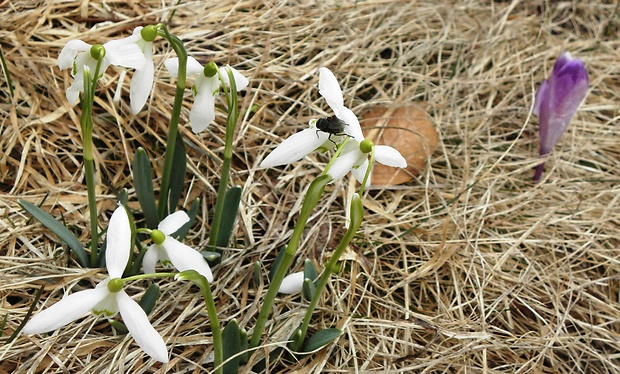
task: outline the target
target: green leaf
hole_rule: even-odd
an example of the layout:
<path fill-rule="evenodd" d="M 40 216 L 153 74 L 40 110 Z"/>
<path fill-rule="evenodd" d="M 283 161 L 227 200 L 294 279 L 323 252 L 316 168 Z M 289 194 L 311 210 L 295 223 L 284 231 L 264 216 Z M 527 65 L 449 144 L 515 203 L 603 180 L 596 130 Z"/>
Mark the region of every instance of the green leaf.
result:
<path fill-rule="evenodd" d="M 136 194 L 147 224 L 147 227 L 151 229 L 155 229 L 159 223 L 159 218 L 157 213 L 155 196 L 154 194 L 151 167 L 149 158 L 146 152 L 143 148 L 139 147 L 136 151 L 133 162 L 133 176 Z"/>
<path fill-rule="evenodd" d="M 220 229 L 217 237 L 216 246 L 219 248 L 228 247 L 233 230 L 239 207 L 242 190 L 242 186 L 233 186 L 226 192 L 224 200 L 224 208 L 221 220 Z"/>
<path fill-rule="evenodd" d="M 307 258 L 304 262 L 304 279 L 310 279 L 311 281 L 315 281 L 318 277 L 318 273 L 312 261 L 308 259 Z"/>
<path fill-rule="evenodd" d="M 241 364 L 245 364 L 249 361 L 250 353 L 248 350 L 249 345 L 248 334 L 246 330 L 242 328 L 240 328 L 239 333 L 241 345 L 240 350 L 240 352 L 243 352 L 240 357 L 241 361 Z"/>
<path fill-rule="evenodd" d="M 156 302 L 160 295 L 160 289 L 158 285 L 154 283 L 150 285 L 144 294 L 139 303 L 139 304 L 148 316 L 154 307 Z"/>
<path fill-rule="evenodd" d="M 124 188 L 120 190 L 117 197 L 117 202 L 121 204 L 127 208 L 128 198 L 128 190 L 125 188 Z"/>
<path fill-rule="evenodd" d="M 312 300 L 316 291 L 316 286 L 312 280 L 306 278 L 303 282 L 302 287 L 302 294 L 305 300 Z"/>
<path fill-rule="evenodd" d="M 278 254 L 271 267 L 270 270 L 268 277 L 270 282 L 272 281 L 274 276 L 285 253 L 287 247 L 283 247 Z"/>
<path fill-rule="evenodd" d="M 320 350 L 322 348 L 328 344 L 332 341 L 340 337 L 343 333 L 343 331 L 335 328 L 330 328 L 323 330 L 319 331 L 307 340 L 303 348 L 302 347 L 302 352 L 308 353 Z"/>
<path fill-rule="evenodd" d="M 119 321 L 113 320 L 108 320 L 109 324 L 116 330 L 116 332 L 122 335 L 125 335 L 129 332 L 125 324 Z"/>
<path fill-rule="evenodd" d="M 88 257 L 83 246 L 75 236 L 62 224 L 49 214 L 33 204 L 23 200 L 18 200 L 20 206 L 47 228 L 60 238 L 63 242 L 67 244 L 77 257 L 79 262 L 82 267 L 88 267 Z"/>
<path fill-rule="evenodd" d="M 201 255 L 205 258 L 210 266 L 214 266 L 220 262 L 221 258 L 221 254 L 217 252 L 205 251 L 200 251 Z"/>
<path fill-rule="evenodd" d="M 183 193 L 185 180 L 187 163 L 186 158 L 186 151 L 185 144 L 182 138 L 180 131 L 177 132 L 172 162 L 172 167 L 169 184 L 168 209 L 170 214 L 175 212 Z"/>
<path fill-rule="evenodd" d="M 253 269 L 253 274 L 254 282 L 255 282 L 257 286 L 261 284 L 261 266 L 260 261 L 256 261 L 254 264 Z"/>
<path fill-rule="evenodd" d="M 195 220 L 198 210 L 200 203 L 200 198 L 195 199 L 187 213 L 189 218 L 189 221 L 176 231 L 172 236 L 181 241 L 183 240 L 195 222 Z"/>
<path fill-rule="evenodd" d="M 241 350 L 240 330 L 237 322 L 234 318 L 228 324 L 224 330 L 222 335 L 223 353 L 223 359 L 225 363 L 223 369 L 223 374 L 237 374 L 240 362 L 240 355 L 238 355 Z"/>

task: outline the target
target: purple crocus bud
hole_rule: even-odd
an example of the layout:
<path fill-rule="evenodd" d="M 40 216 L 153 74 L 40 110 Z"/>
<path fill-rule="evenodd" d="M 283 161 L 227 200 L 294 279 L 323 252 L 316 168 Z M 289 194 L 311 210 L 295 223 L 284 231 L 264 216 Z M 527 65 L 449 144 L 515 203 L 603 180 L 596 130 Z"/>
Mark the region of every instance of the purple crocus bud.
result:
<path fill-rule="evenodd" d="M 564 52 L 556 61 L 550 78 L 543 81 L 536 94 L 533 112 L 539 119 L 539 157 L 546 156 L 553 148 L 567 128 L 569 123 L 587 94 L 589 82 L 587 70 L 580 59 L 572 57 L 569 52 Z M 535 182 L 540 181 L 544 168 L 544 162 L 537 166 L 534 178 Z"/>

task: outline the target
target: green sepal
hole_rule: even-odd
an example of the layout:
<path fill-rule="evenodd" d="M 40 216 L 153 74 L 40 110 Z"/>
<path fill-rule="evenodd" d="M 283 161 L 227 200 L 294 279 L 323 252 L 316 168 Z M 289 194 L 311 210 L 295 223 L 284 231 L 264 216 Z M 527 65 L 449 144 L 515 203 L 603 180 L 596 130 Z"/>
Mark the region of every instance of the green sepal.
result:
<path fill-rule="evenodd" d="M 186 173 L 187 161 L 185 144 L 179 130 L 177 132 L 174 151 L 172 159 L 172 168 L 170 176 L 168 202 L 168 210 L 169 214 L 175 212 L 183 193 Z"/>
<path fill-rule="evenodd" d="M 187 212 L 188 218 L 189 216 L 189 221 L 176 231 L 172 236 L 177 239 L 181 241 L 185 238 L 190 229 L 193 225 L 195 223 L 195 219 L 197 214 L 200 203 L 200 199 L 198 198 L 194 200 L 194 201 Z"/>
<path fill-rule="evenodd" d="M 222 335 L 223 355 L 223 360 L 225 363 L 223 367 L 223 374 L 236 374 L 238 371 L 240 360 L 241 343 L 239 326 L 236 320 L 232 319 L 225 328 Z"/>
<path fill-rule="evenodd" d="M 334 340 L 342 336 L 343 332 L 342 330 L 334 328 L 330 328 L 323 330 L 319 331 L 316 333 L 306 341 L 302 349 L 302 352 L 307 353 L 311 353 L 319 350 Z"/>
<path fill-rule="evenodd" d="M 152 283 L 148 288 L 140 300 L 139 304 L 147 315 L 152 311 L 156 303 L 156 302 L 160 295 L 160 289 L 157 283 Z"/>
<path fill-rule="evenodd" d="M 60 238 L 73 252 L 77 257 L 78 261 L 82 267 L 88 267 L 89 261 L 84 248 L 77 238 L 63 225 L 48 213 L 33 204 L 23 200 L 18 200 L 19 205 L 42 224 Z"/>
<path fill-rule="evenodd" d="M 125 335 L 129 333 L 129 332 L 125 324 L 119 321 L 113 320 L 108 320 L 109 323 L 114 329 L 118 334 Z"/>
<path fill-rule="evenodd" d="M 242 186 L 234 186 L 227 191 L 224 198 L 224 209 L 222 214 L 219 232 L 217 236 L 216 246 L 219 248 L 228 247 L 233 230 L 239 207 L 242 190 Z"/>
<path fill-rule="evenodd" d="M 272 282 L 274 276 L 284 255 L 286 251 L 286 247 L 283 247 L 278 254 L 271 267 L 270 270 L 268 277 L 269 278 L 269 282 Z"/>
<path fill-rule="evenodd" d="M 133 162 L 133 174 L 134 185 L 139 204 L 144 215 L 148 228 L 152 229 L 156 228 L 160 221 L 157 212 L 156 206 L 156 201 L 154 193 L 150 160 L 146 152 L 143 148 L 139 147 L 136 151 Z"/>
<path fill-rule="evenodd" d="M 302 294 L 304 299 L 308 300 L 312 300 L 316 291 L 316 286 L 314 282 L 311 279 L 305 278 L 303 282 L 302 289 Z"/>

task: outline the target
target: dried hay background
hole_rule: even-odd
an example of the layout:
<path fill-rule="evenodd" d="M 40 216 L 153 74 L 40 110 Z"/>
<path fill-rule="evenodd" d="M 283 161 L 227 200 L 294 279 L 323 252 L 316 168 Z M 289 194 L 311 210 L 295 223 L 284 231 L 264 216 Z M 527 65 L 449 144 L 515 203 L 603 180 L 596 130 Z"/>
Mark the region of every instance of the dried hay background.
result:
<path fill-rule="evenodd" d="M 331 113 L 317 89 L 317 67 L 328 66 L 340 80 L 347 105 L 360 115 L 379 104 L 424 102 L 440 134 L 440 145 L 429 161 L 430 167 L 405 187 L 369 191 L 365 199 L 366 220 L 339 273 L 331 282 L 312 327 L 340 327 L 346 332 L 337 343 L 301 361 L 272 367 L 271 372 L 391 372 L 620 373 L 619 247 L 620 141 L 617 127 L 620 79 L 617 4 L 611 1 L 389 1 L 185 2 L 175 8 L 158 1 L 13 1 L 0 4 L 1 44 L 15 87 L 14 100 L 2 78 L 0 138 L 0 317 L 8 316 L 5 337 L 21 323 L 38 287 L 47 285 L 37 310 L 52 304 L 66 292 L 103 279 L 96 270 L 78 269 L 57 239 L 18 208 L 17 198 L 43 204 L 43 208 L 60 217 L 86 242 L 88 234 L 78 128 L 79 107 L 69 108 L 63 93 L 72 78 L 54 64 L 61 48 L 69 39 L 80 38 L 91 43 L 127 36 L 135 26 L 167 20 L 176 11 L 169 25 L 199 60 L 231 64 L 248 74 L 252 82 L 243 99 L 244 116 L 236 140 L 233 183 L 245 187 L 235 245 L 216 269 L 215 293 L 223 323 L 234 318 L 250 330 L 264 287 L 252 283 L 252 264 L 260 259 L 266 271 L 277 250 L 287 243 L 300 206 L 298 198 L 326 160 L 320 154 L 282 169 L 258 170 L 257 165 L 281 139 L 306 126 L 307 120 Z M 114 336 L 106 321 L 87 318 L 56 331 L 52 336 L 21 336 L 11 344 L 0 346 L 0 372 L 90 373 L 113 372 L 199 372 L 210 369 L 211 339 L 200 293 L 186 284 L 163 282 L 163 296 L 150 318 L 171 349 L 170 365 L 151 364 L 130 337 Z M 119 70 L 109 69 L 98 90 L 95 130 L 101 183 L 99 194 L 102 228 L 113 210 L 115 190 L 131 186 L 130 160 L 139 145 L 161 160 L 174 87 L 161 63 L 171 52 L 162 40 L 156 53 L 158 81 L 147 110 L 134 117 L 124 101 L 118 109 L 112 102 Z M 531 114 L 533 93 L 564 49 L 583 59 L 591 76 L 591 92 L 549 161 L 542 184 L 530 184 L 537 158 L 537 121 Z M 197 249 L 205 245 L 222 150 L 224 117 L 221 112 L 209 131 L 198 135 L 181 126 L 191 152 L 186 209 L 197 196 L 203 201 L 200 219 L 188 240 Z M 294 271 L 308 258 L 320 265 L 342 236 L 345 196 L 355 188 L 347 179 L 335 183 L 317 208 L 306 233 Z M 268 325 L 275 343 L 285 340 L 306 306 L 296 298 L 282 298 L 277 304 L 275 324 Z M 144 285 L 136 283 L 129 292 L 139 297 Z"/>

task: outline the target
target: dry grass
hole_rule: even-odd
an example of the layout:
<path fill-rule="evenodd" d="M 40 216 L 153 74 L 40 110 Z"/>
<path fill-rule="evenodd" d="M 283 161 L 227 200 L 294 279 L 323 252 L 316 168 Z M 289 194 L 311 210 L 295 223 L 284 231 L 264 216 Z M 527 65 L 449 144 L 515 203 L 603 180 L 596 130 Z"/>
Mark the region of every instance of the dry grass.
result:
<path fill-rule="evenodd" d="M 298 197 L 326 160 L 318 155 L 282 169 L 258 170 L 257 165 L 280 140 L 329 110 L 317 90 L 317 67 L 331 67 L 342 84 L 347 105 L 360 115 L 378 104 L 424 102 L 440 134 L 440 144 L 423 174 L 404 188 L 370 190 L 365 197 L 366 219 L 338 274 L 329 284 L 312 329 L 339 326 L 345 333 L 336 344 L 298 362 L 272 364 L 270 372 L 382 372 L 620 373 L 620 185 L 618 120 L 620 81 L 618 26 L 612 1 L 365 1 L 361 2 L 267 1 L 187 2 L 177 7 L 170 26 L 198 59 L 232 64 L 252 77 L 243 101 L 244 115 L 238 132 L 232 180 L 245 188 L 235 245 L 216 269 L 214 288 L 222 322 L 235 318 L 250 330 L 265 288 L 252 283 L 252 264 L 260 259 L 266 271 L 276 252 L 288 241 L 299 209 Z M 5 337 L 20 325 L 40 285 L 46 286 L 37 310 L 52 304 L 70 289 L 74 291 L 102 279 L 96 271 L 78 268 L 56 238 L 17 207 L 17 198 L 43 204 L 43 208 L 61 217 L 87 242 L 86 192 L 83 183 L 77 108 L 68 107 L 63 93 L 71 78 L 55 66 L 57 55 L 66 41 L 79 37 L 90 43 L 126 36 L 135 26 L 169 19 L 173 8 L 156 1 L 14 1 L 0 5 L 1 44 L 16 91 L 11 99 L 5 79 L 1 79 L 0 172 L 0 317 L 8 316 Z M 0 373 L 200 372 L 210 369 L 211 337 L 199 292 L 185 284 L 162 282 L 163 297 L 150 317 L 172 352 L 169 365 L 152 365 L 130 337 L 115 336 L 105 321 L 86 318 L 59 330 L 51 336 L 19 336 L 13 343 L 0 346 Z M 111 103 L 119 70 L 109 69 L 98 91 L 95 128 L 101 184 L 98 192 L 102 222 L 110 216 L 116 189 L 131 188 L 130 160 L 139 145 L 161 161 L 174 88 L 160 62 L 171 53 L 162 41 L 156 53 L 158 81 L 147 110 L 134 117 L 125 102 L 118 108 Z M 542 184 L 530 184 L 537 158 L 537 122 L 530 110 L 536 86 L 549 72 L 556 56 L 566 49 L 584 60 L 591 76 L 591 92 L 549 161 Z M 190 145 L 187 202 L 201 197 L 203 204 L 189 241 L 195 248 L 205 245 L 223 145 L 223 113 L 209 131 L 195 136 L 185 124 L 181 130 Z M 295 268 L 299 269 L 305 257 L 322 264 L 342 235 L 344 198 L 355 188 L 346 179 L 331 186 L 307 228 Z M 293 297 L 278 300 L 269 345 L 286 339 L 306 305 Z M 144 284 L 134 284 L 131 294 L 140 295 Z"/>

